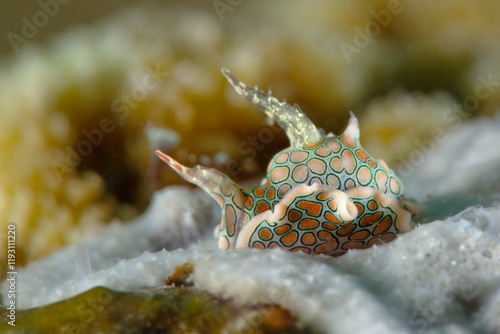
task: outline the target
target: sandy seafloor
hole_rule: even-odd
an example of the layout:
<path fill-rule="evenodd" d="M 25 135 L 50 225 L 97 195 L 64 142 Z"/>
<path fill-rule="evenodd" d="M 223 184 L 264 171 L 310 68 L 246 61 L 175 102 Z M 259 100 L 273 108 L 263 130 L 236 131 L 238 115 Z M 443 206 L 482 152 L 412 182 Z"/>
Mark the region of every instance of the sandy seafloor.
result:
<path fill-rule="evenodd" d="M 194 267 L 192 278 L 195 286 L 221 297 L 234 299 L 239 303 L 277 303 L 290 311 L 322 333 L 498 333 L 500 329 L 500 217 L 499 191 L 491 185 L 498 184 L 500 160 L 500 152 L 493 146 L 500 141 L 500 116 L 492 120 L 478 119 L 466 122 L 426 152 L 426 159 L 404 178 L 408 194 L 423 207 L 422 224 L 388 244 L 365 250 L 354 250 L 339 258 L 292 253 L 281 250 L 248 250 L 222 251 L 217 249 L 212 232 L 220 218 L 216 205 L 199 191 L 177 186 L 167 187 L 156 193 L 149 210 L 130 225 L 113 225 L 101 236 L 61 250 L 51 256 L 31 263 L 18 274 L 18 305 L 23 309 L 41 306 L 68 298 L 98 285 L 124 291 L 161 286 L 175 267 L 190 260 Z M 167 247 L 158 251 L 159 244 Z"/>

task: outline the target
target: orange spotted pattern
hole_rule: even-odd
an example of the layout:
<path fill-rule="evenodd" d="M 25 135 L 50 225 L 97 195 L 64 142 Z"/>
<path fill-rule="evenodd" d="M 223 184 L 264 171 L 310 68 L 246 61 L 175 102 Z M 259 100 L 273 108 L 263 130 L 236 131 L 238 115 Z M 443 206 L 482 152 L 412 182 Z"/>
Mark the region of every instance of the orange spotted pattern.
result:
<path fill-rule="evenodd" d="M 358 198 L 353 202 L 358 212 L 358 216 L 354 219 L 349 221 L 342 220 L 337 210 L 341 205 L 341 199 L 337 198 L 338 194 L 316 190 L 309 188 L 309 192 L 293 199 L 282 218 L 271 223 L 265 218 L 255 229 L 248 241 L 248 245 L 255 245 L 259 248 L 274 248 L 278 246 L 293 251 L 300 251 L 312 254 L 325 254 L 333 256 L 341 255 L 350 249 L 369 248 L 374 244 L 386 242 L 399 233 L 394 222 L 397 218 L 395 212 L 389 207 L 385 207 L 371 198 Z"/>
<path fill-rule="evenodd" d="M 232 249 L 240 247 L 267 248 L 281 247 L 293 252 L 299 251 L 311 254 L 341 255 L 350 249 L 367 248 L 375 244 L 392 241 L 399 233 L 412 228 L 412 221 L 408 222 L 410 214 L 406 209 L 403 186 L 393 171 L 382 161 L 372 158 L 359 144 L 359 125 L 352 113 L 348 128 L 341 136 L 328 135 L 310 146 L 321 134 L 306 117 L 284 117 L 280 121 L 296 127 L 297 133 L 293 135 L 287 131 L 293 146 L 276 154 L 268 165 L 268 171 L 262 185 L 249 190 L 239 187 L 228 178 L 216 186 L 213 181 L 213 171 L 209 171 L 200 178 L 200 166 L 196 170 L 180 165 L 164 154 L 158 154 L 162 159 L 187 180 L 204 188 L 215 198 L 222 210 L 222 220 L 217 233 L 220 249 Z M 242 86 L 238 92 L 245 91 L 255 105 L 260 97 L 250 87 Z M 399 214 L 405 217 L 404 223 L 397 218 Z M 258 106 L 263 107 L 265 103 L 261 102 Z"/>
<path fill-rule="evenodd" d="M 255 214 L 256 215 L 257 215 L 271 209 L 269 203 L 264 200 L 259 200 L 261 201 L 258 201 L 254 212 Z"/>
<path fill-rule="evenodd" d="M 399 233 L 395 226 L 396 214 L 373 199 L 361 199 L 353 202 L 359 215 L 351 221 L 343 221 L 337 212 L 338 208 L 334 199 L 322 193 L 320 194 L 305 194 L 294 200 L 288 207 L 280 221 L 271 223 L 266 220 L 259 224 L 248 241 L 249 247 L 270 248 L 281 247 L 293 251 L 301 251 L 314 254 L 340 255 L 353 248 L 367 248 L 375 244 L 388 241 Z M 394 173 L 375 160 L 350 137 L 336 137 L 305 148 L 290 148 L 278 153 L 269 165 L 269 172 L 266 186 L 253 189 L 245 203 L 245 208 L 252 218 L 268 210 L 273 211 L 276 205 L 285 198 L 290 191 L 301 185 L 322 184 L 341 191 L 357 187 L 371 187 L 400 198 L 405 194 L 401 183 Z"/>

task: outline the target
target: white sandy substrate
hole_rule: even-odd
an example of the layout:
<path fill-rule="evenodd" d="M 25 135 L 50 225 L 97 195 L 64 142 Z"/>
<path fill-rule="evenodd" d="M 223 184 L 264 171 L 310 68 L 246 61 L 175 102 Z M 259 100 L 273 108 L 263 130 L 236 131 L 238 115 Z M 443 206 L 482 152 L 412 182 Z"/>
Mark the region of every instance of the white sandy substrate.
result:
<path fill-rule="evenodd" d="M 181 187 L 169 187 L 155 194 L 151 207 L 142 217 L 124 226 L 116 224 L 104 235 L 77 246 L 70 247 L 28 266 L 17 274 L 17 301 L 20 308 L 37 307 L 65 299 L 97 286 L 127 291 L 141 288 L 162 286 L 175 267 L 188 261 L 194 265 L 193 282 L 198 287 L 225 298 L 232 298 L 241 303 L 276 303 L 292 311 L 303 321 L 314 326 L 320 333 L 500 333 L 500 205 L 494 200 L 496 192 L 488 188 L 487 197 L 491 199 L 486 206 L 470 206 L 459 200 L 448 201 L 435 197 L 443 213 L 450 206 L 454 215 L 421 225 L 391 243 L 366 250 L 352 251 L 338 258 L 292 253 L 277 249 L 224 251 L 217 250 L 212 231 L 220 219 L 215 202 L 207 201 L 200 191 Z M 498 154 L 485 154 L 499 149 L 493 143 L 499 143 L 498 118 L 494 121 L 479 120 L 467 123 L 449 136 L 454 140 L 442 142 L 413 175 L 407 177 L 416 197 L 448 195 L 440 182 L 456 184 L 457 178 L 464 177 L 464 170 L 459 166 L 447 170 L 442 177 L 430 181 L 429 172 L 458 157 L 474 157 L 467 161 L 467 181 L 454 191 L 467 192 L 466 185 L 476 193 L 481 190 L 481 182 L 469 182 L 498 172 Z M 1 289 L 5 304 L 6 284 Z"/>

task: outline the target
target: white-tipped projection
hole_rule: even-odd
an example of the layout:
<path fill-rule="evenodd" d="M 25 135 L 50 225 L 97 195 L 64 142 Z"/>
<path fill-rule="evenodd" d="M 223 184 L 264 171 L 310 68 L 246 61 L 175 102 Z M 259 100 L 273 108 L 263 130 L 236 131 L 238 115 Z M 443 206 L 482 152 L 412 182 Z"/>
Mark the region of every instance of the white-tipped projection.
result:
<path fill-rule="evenodd" d="M 360 133 L 359 128 L 359 123 L 356 117 L 352 111 L 350 111 L 350 117 L 349 122 L 343 134 L 346 138 L 350 139 L 354 142 L 360 141 L 359 140 Z"/>

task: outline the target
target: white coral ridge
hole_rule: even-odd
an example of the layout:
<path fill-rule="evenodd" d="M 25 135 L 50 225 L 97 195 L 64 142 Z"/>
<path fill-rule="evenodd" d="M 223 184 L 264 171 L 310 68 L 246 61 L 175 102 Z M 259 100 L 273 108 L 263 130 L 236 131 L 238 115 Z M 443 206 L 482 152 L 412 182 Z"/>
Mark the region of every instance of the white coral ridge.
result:
<path fill-rule="evenodd" d="M 105 286 L 113 289 L 124 290 L 161 286 L 175 267 L 187 261 L 193 264 L 194 272 L 191 278 L 197 287 L 226 298 L 232 298 L 241 303 L 275 303 L 288 309 L 322 333 L 500 333 L 500 207 L 498 203 L 486 208 L 478 206 L 465 208 L 458 214 L 420 226 L 390 243 L 364 250 L 353 250 L 338 258 L 292 253 L 279 249 L 266 250 L 244 249 L 229 251 L 217 250 L 212 236 L 205 236 L 218 221 L 216 203 L 202 200 L 192 201 L 200 192 L 172 186 L 157 194 L 149 211 L 134 224 L 78 247 L 65 250 L 51 257 L 29 266 L 18 274 L 18 303 L 21 308 L 36 307 L 67 298 L 96 286 Z M 126 251 L 137 237 L 145 239 L 132 253 L 159 244 L 147 240 L 162 229 L 167 236 L 162 242 L 172 251 L 162 250 L 154 253 L 147 251 L 136 257 Z M 472 127 L 478 137 L 483 133 L 491 136 L 488 122 L 478 121 L 457 130 L 453 136 L 467 135 Z M 495 156 L 482 154 L 483 164 L 489 164 Z M 441 150 L 449 147 L 437 145 L 435 155 L 446 156 Z M 160 229 L 156 224 L 157 218 L 163 222 Z M 183 242 L 172 243 L 180 235 Z M 426 191 L 432 191 L 432 185 L 426 184 Z M 174 250 L 178 245 L 189 248 Z M 128 259 L 117 261 L 118 255 Z M 500 142 L 499 133 L 493 142 Z M 180 208 L 182 202 L 190 204 Z M 74 260 L 75 249 L 79 256 Z M 5 284 L 1 294 L 5 296 Z"/>

